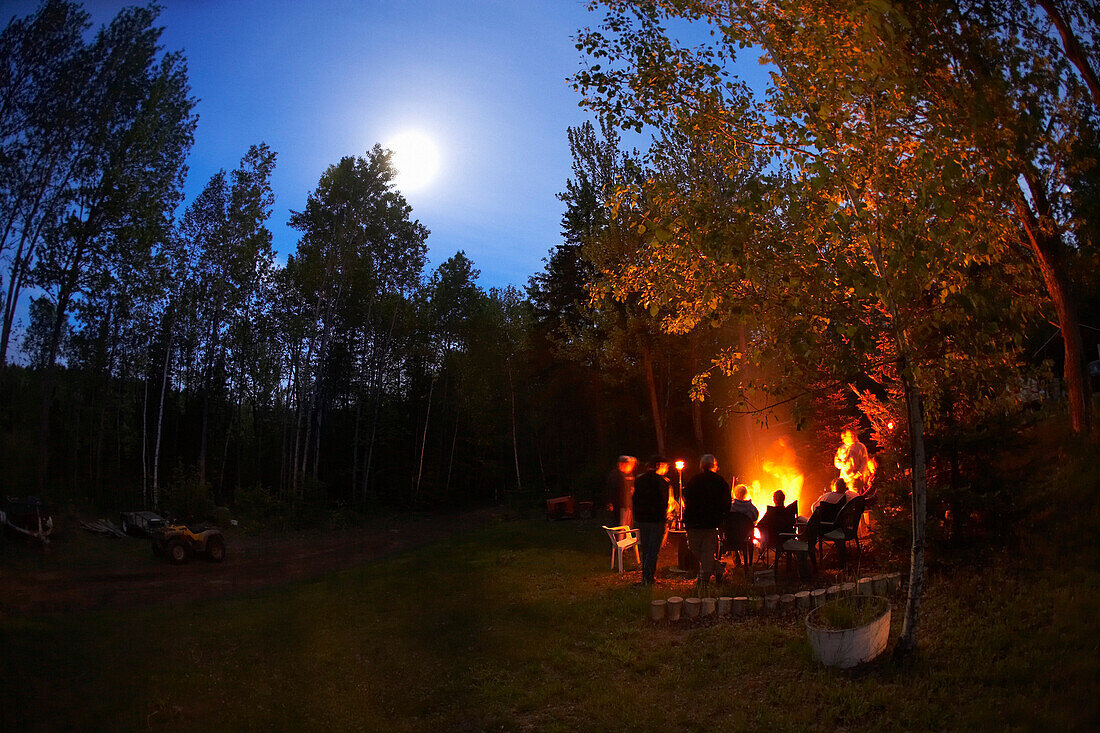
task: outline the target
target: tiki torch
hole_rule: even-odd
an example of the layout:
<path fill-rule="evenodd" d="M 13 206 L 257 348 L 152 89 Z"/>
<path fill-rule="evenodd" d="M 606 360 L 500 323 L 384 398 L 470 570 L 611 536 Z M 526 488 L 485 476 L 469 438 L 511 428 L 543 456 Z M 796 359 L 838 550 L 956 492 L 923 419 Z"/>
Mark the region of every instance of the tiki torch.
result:
<path fill-rule="evenodd" d="M 683 527 L 683 493 L 682 472 L 685 464 L 683 460 L 677 460 L 674 465 L 678 473 L 678 484 L 679 508 L 678 527 Z"/>

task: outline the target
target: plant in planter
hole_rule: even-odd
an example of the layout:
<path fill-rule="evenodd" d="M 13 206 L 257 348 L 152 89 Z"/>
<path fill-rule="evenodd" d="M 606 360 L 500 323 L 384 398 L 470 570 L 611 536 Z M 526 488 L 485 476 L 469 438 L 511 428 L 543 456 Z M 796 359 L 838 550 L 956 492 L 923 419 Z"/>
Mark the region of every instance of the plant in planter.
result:
<path fill-rule="evenodd" d="M 872 660 L 884 651 L 889 638 L 891 610 L 888 598 L 877 596 L 846 596 L 826 603 L 810 612 L 806 619 L 807 632 L 815 658 L 827 666 L 847 668 Z"/>

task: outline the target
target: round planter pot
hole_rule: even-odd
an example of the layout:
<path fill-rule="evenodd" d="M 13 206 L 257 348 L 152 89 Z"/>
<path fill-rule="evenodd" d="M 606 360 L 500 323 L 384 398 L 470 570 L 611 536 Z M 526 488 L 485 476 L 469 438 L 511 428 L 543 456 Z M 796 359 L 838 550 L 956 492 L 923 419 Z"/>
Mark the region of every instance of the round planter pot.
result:
<path fill-rule="evenodd" d="M 815 658 L 826 666 L 848 668 L 874 659 L 885 650 L 889 638 L 891 611 L 888 599 L 878 596 L 852 596 L 830 601 L 811 611 L 806 618 L 806 626 L 809 639 Z M 853 628 L 833 628 L 825 619 L 836 618 L 839 604 L 846 604 L 871 620 Z"/>

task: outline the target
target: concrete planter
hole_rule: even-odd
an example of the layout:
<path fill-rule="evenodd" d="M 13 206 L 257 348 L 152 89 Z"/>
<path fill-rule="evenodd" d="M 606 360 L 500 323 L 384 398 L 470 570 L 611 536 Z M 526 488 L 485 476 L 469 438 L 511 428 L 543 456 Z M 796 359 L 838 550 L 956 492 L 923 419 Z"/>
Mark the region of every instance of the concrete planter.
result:
<path fill-rule="evenodd" d="M 847 668 L 873 660 L 885 650 L 889 638 L 891 611 L 889 600 L 879 596 L 855 596 L 830 601 L 809 613 L 806 618 L 807 633 L 816 659 L 827 666 Z M 837 613 L 837 604 L 852 604 L 857 611 L 870 616 L 871 620 L 853 628 L 832 628 L 824 621 Z"/>

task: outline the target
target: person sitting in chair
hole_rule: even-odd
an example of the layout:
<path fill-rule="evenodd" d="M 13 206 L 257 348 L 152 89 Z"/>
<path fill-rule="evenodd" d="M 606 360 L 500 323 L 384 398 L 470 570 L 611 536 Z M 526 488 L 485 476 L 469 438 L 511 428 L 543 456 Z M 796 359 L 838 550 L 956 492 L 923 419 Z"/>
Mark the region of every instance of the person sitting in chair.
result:
<path fill-rule="evenodd" d="M 747 500 L 748 487 L 744 484 L 738 484 L 734 489 L 734 498 L 730 511 L 725 520 L 723 530 L 723 541 L 722 548 L 723 554 L 730 552 L 734 553 L 734 560 L 743 564 L 747 569 L 752 565 L 753 551 L 753 532 L 755 523 L 759 516 L 759 512 L 753 503 Z"/>
<path fill-rule="evenodd" d="M 775 549 L 781 546 L 783 541 L 779 534 L 794 533 L 795 520 L 797 513 L 797 501 L 785 507 L 785 493 L 781 490 L 776 490 L 773 495 L 773 505 L 767 508 L 764 515 L 756 525 L 761 534 L 762 550 Z"/>
<path fill-rule="evenodd" d="M 805 538 L 809 543 L 811 548 L 818 544 L 820 536 L 832 528 L 841 508 L 851 499 L 860 494 L 848 489 L 845 480 L 840 477 L 831 482 L 828 490 L 822 494 L 812 506 L 812 510 L 804 531 Z"/>
<path fill-rule="evenodd" d="M 744 484 L 738 484 L 734 490 L 734 499 L 730 508 L 731 513 L 735 512 L 745 514 L 755 523 L 759 517 L 759 512 L 755 505 L 747 499 L 748 487 Z"/>
<path fill-rule="evenodd" d="M 847 483 L 844 478 L 836 478 L 830 485 L 828 490 L 822 494 L 812 506 L 812 511 L 817 511 L 822 504 L 834 505 L 835 509 L 832 513 L 833 517 L 844 503 L 859 494 L 855 491 L 849 490 Z"/>

